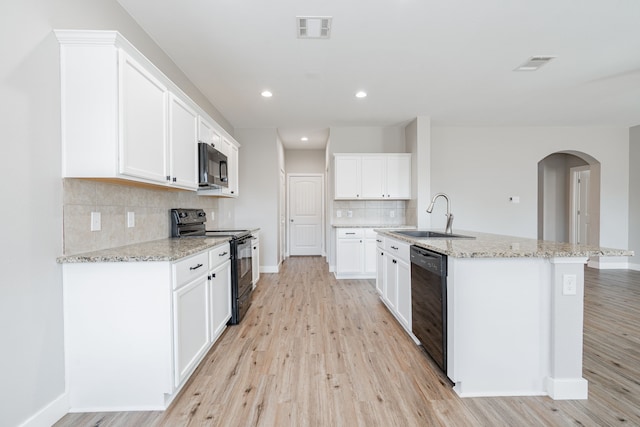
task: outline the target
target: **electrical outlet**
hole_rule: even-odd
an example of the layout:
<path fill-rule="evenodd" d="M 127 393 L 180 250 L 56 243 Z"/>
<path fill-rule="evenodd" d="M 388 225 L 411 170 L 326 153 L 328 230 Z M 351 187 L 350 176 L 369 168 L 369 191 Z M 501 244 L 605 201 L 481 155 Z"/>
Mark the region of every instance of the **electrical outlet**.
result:
<path fill-rule="evenodd" d="M 563 286 L 562 291 L 563 295 L 576 295 L 577 291 L 577 278 L 575 274 L 563 274 Z"/>
<path fill-rule="evenodd" d="M 342 216 L 342 212 L 341 210 L 337 210 L 336 212 L 336 216 L 337 218 L 341 218 Z"/>
<path fill-rule="evenodd" d="M 353 216 L 353 212 L 350 210 L 347 211 L 347 216 L 348 218 L 352 218 Z"/>
<path fill-rule="evenodd" d="M 132 228 L 135 227 L 135 212 L 131 211 L 129 212 L 127 212 L 127 226 L 128 228 Z"/>
<path fill-rule="evenodd" d="M 100 231 L 101 229 L 101 213 L 99 212 L 91 212 L 91 221 L 90 230 L 93 231 Z"/>
<path fill-rule="evenodd" d="M 390 218 L 394 218 L 395 216 L 395 211 L 393 210 L 392 209 L 389 213 Z"/>
<path fill-rule="evenodd" d="M 215 211 L 211 211 L 210 213 L 210 217 L 209 220 L 214 221 L 215 219 Z"/>

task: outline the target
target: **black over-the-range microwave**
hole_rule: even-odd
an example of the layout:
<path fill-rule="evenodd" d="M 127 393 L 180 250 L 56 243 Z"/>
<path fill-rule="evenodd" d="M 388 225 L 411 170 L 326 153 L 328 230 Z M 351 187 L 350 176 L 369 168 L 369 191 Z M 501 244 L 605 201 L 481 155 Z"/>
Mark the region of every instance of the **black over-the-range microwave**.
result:
<path fill-rule="evenodd" d="M 200 142 L 198 144 L 199 172 L 198 177 L 200 188 L 213 188 L 228 187 L 228 167 L 227 156 L 219 151 L 211 144 Z"/>

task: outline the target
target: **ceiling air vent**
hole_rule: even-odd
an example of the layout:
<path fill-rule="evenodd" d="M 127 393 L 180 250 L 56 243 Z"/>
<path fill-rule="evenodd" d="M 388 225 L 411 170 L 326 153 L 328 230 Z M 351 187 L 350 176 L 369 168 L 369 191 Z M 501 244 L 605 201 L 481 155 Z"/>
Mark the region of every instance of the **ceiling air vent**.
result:
<path fill-rule="evenodd" d="M 332 17 L 325 17 L 300 16 L 296 17 L 297 25 L 297 38 L 313 39 L 315 38 L 326 39 L 330 37 Z"/>
<path fill-rule="evenodd" d="M 555 58 L 555 56 L 535 56 L 530 58 L 524 63 L 513 71 L 535 71 Z"/>

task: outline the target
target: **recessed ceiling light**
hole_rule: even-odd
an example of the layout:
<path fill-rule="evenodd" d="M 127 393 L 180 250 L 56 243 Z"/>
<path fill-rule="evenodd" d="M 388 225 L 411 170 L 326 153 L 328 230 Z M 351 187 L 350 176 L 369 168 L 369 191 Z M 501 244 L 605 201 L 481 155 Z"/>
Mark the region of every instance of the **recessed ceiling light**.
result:
<path fill-rule="evenodd" d="M 269 98 L 273 96 L 272 92 L 271 92 L 267 90 L 266 90 L 262 92 L 261 95 L 266 98 Z"/>
<path fill-rule="evenodd" d="M 363 98 L 367 97 L 367 93 L 363 91 L 360 91 L 355 94 L 355 96 L 358 98 Z"/>
<path fill-rule="evenodd" d="M 533 56 L 535 57 L 530 57 L 527 61 L 515 69 L 513 71 L 535 71 L 549 62 L 555 58 L 555 56 Z"/>
<path fill-rule="evenodd" d="M 308 141 L 308 137 L 303 137 L 302 136 L 301 141 L 305 142 Z"/>

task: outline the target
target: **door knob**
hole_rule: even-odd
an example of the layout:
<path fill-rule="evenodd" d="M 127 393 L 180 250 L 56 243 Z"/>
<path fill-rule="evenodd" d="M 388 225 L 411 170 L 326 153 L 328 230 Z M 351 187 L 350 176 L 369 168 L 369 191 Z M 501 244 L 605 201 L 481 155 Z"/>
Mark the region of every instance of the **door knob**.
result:
<path fill-rule="evenodd" d="M 294 222 L 294 220 L 292 219 L 290 219 L 290 222 Z"/>

